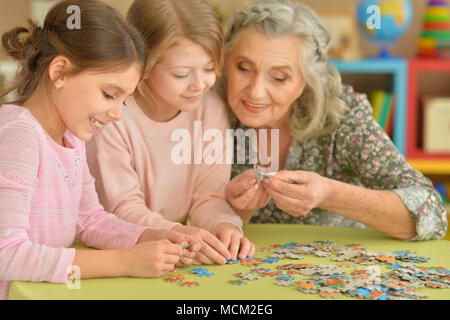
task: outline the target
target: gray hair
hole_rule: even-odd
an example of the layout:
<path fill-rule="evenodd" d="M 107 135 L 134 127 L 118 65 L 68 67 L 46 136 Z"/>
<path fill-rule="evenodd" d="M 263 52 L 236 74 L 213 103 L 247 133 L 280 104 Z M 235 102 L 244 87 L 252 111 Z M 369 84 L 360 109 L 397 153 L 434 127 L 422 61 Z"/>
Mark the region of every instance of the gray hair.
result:
<path fill-rule="evenodd" d="M 313 138 L 323 134 L 330 133 L 337 128 L 345 110 L 345 102 L 341 99 L 342 91 L 342 86 L 340 74 L 328 61 L 328 51 L 331 39 L 328 32 L 316 14 L 308 7 L 300 3 L 287 0 L 263 0 L 244 7 L 235 13 L 225 38 L 225 58 L 236 45 L 244 31 L 254 29 L 270 38 L 275 38 L 287 35 L 299 36 L 304 48 L 300 63 L 302 75 L 306 83 L 303 93 L 293 104 L 290 126 L 290 131 L 294 140 L 307 139 Z M 219 94 L 227 101 L 227 83 L 226 71 L 223 76 L 218 82 L 217 89 Z"/>

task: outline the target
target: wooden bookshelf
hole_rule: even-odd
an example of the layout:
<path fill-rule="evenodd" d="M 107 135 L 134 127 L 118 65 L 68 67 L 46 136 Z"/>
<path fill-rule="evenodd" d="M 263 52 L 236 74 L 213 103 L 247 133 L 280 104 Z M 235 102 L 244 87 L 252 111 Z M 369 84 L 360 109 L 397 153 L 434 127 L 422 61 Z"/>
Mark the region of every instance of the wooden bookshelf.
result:
<path fill-rule="evenodd" d="M 352 61 L 331 60 L 332 63 L 342 75 L 345 83 L 345 77 L 349 75 L 355 75 L 357 76 L 353 82 L 348 84 L 354 85 L 357 90 L 367 93 L 370 90 L 380 89 L 392 92 L 395 99 L 395 112 L 393 122 L 393 132 L 392 139 L 398 150 L 404 155 L 406 151 L 406 123 L 407 90 L 406 86 L 407 82 L 407 60 L 400 58 L 391 58 L 387 59 L 381 58 L 375 58 Z M 366 87 L 360 88 L 359 86 L 369 77 L 376 81 L 370 81 L 370 88 Z M 385 81 L 377 81 L 382 79 Z"/>
<path fill-rule="evenodd" d="M 450 95 L 450 60 L 428 59 L 409 59 L 408 76 L 408 89 L 407 130 L 407 146 L 406 153 L 408 162 L 416 169 L 425 174 L 433 174 L 450 175 L 450 153 L 427 153 L 420 145 L 419 141 L 420 129 L 420 120 L 419 116 L 420 112 L 420 100 L 427 96 L 435 96 L 439 95 L 446 96 Z"/>

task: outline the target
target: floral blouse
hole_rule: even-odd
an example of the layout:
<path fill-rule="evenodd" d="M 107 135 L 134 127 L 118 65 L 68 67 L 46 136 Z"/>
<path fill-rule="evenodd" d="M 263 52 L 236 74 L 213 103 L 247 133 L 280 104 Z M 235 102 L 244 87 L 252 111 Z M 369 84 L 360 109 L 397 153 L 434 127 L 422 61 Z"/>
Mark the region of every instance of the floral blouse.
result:
<path fill-rule="evenodd" d="M 447 228 L 447 219 L 445 207 L 440 196 L 434 188 L 430 180 L 414 169 L 408 164 L 403 156 L 396 148 L 386 133 L 372 117 L 372 109 L 366 95 L 354 92 L 353 87 L 345 86 L 343 92 L 343 98 L 347 105 L 345 114 L 339 127 L 330 134 L 320 136 L 309 140 L 293 142 L 289 149 L 285 166 L 285 170 L 301 170 L 314 172 L 328 178 L 371 189 L 384 190 L 390 190 L 398 195 L 410 212 L 416 223 L 416 235 L 412 240 L 422 240 L 439 239 L 445 236 Z M 316 207 L 303 217 L 294 217 L 277 208 L 272 198 L 267 205 L 256 212 L 249 222 L 254 223 L 290 223 L 346 227 L 369 228 L 364 225 L 355 221 Z M 245 154 L 246 164 L 237 164 L 236 157 L 232 168 L 232 177 L 254 167 L 248 161 L 248 154 Z M 239 144 L 235 144 L 235 157 L 239 155 L 243 157 Z M 247 129 L 249 128 L 239 123 L 237 128 Z"/>

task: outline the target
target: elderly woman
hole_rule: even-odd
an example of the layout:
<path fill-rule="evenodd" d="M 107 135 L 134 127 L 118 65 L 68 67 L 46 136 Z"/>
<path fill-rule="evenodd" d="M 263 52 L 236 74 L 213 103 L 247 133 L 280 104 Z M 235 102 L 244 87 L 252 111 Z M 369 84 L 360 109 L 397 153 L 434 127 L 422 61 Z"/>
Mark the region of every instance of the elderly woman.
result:
<path fill-rule="evenodd" d="M 340 75 L 328 61 L 327 52 L 330 42 L 329 34 L 313 11 L 300 3 L 275 0 L 256 2 L 241 9 L 234 16 L 226 38 L 225 71 L 218 88 L 237 119 L 236 129 L 277 129 L 279 139 L 277 145 L 279 152 L 272 161 L 278 163 L 278 172 L 259 182 L 250 163 L 233 165 L 233 178 L 226 188 L 228 201 L 247 223 L 292 223 L 367 228 L 372 228 L 394 238 L 406 240 L 425 240 L 442 238 L 446 234 L 447 224 L 446 211 L 441 199 L 430 181 L 408 164 L 379 125 L 371 116 L 372 110 L 366 95 L 354 92 L 352 88 L 341 84 Z M 268 130 L 267 149 L 271 151 L 271 135 L 272 130 Z M 244 150 L 236 150 L 238 156 Z"/>

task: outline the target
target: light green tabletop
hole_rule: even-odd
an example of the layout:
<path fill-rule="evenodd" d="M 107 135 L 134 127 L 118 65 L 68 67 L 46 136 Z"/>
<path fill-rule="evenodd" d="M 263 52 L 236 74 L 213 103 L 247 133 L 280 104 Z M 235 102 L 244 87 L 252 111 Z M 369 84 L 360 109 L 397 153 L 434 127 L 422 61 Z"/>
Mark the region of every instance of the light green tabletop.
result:
<path fill-rule="evenodd" d="M 237 279 L 234 274 L 240 272 L 249 272 L 252 268 L 237 264 L 229 264 L 222 266 L 203 266 L 216 275 L 212 277 L 201 277 L 189 272 L 194 266 L 179 267 L 175 273 L 185 275 L 187 281 L 197 281 L 200 285 L 196 287 L 181 287 L 175 283 L 166 283 L 163 278 L 150 279 L 134 278 L 110 278 L 81 280 L 79 289 L 70 289 L 64 284 L 15 282 L 11 285 L 10 294 L 10 299 L 145 299 L 168 300 L 226 300 L 231 299 L 262 300 L 322 299 L 316 294 L 304 294 L 294 287 L 282 287 L 274 285 L 275 278 L 265 278 L 249 282 L 246 286 L 231 285 L 228 281 Z M 419 256 L 431 258 L 429 262 L 418 264 L 422 266 L 443 266 L 450 269 L 450 241 L 438 240 L 419 242 L 408 242 L 391 239 L 376 231 L 347 228 L 336 228 L 316 226 L 268 224 L 245 225 L 244 230 L 247 237 L 254 242 L 257 248 L 266 247 L 276 244 L 282 245 L 290 242 L 305 243 L 310 243 L 316 240 L 332 240 L 340 246 L 351 244 L 360 244 L 369 251 L 389 253 L 400 250 L 409 250 L 416 251 Z M 298 262 L 291 260 L 282 260 L 275 264 L 263 264 L 257 267 L 271 268 L 275 270 L 275 266 L 284 263 L 339 264 L 328 258 L 321 258 L 313 256 L 306 256 Z M 431 299 L 450 299 L 450 289 L 440 289 L 424 288 L 419 291 L 427 295 Z M 269 252 L 257 252 L 255 256 L 267 258 Z M 389 271 L 385 265 L 380 265 L 381 272 Z M 307 279 L 302 275 L 296 275 L 296 279 Z M 341 299 L 354 299 L 344 295 Z M 350 271 L 356 268 L 342 268 Z M 76 248 L 84 248 L 79 245 L 75 245 Z"/>

